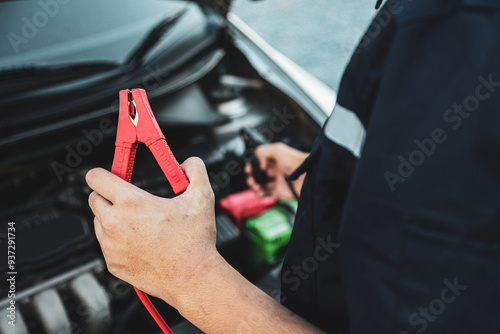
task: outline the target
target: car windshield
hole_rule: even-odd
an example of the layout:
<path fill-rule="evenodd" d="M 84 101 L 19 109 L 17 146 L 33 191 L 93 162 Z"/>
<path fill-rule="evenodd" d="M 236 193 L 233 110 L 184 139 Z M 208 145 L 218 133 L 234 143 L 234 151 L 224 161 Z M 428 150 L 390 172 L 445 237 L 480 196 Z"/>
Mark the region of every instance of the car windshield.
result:
<path fill-rule="evenodd" d="M 105 1 L 95 0 L 80 1 L 70 0 L 37 0 L 35 1 L 8 1 L 0 2 L 0 30 L 3 36 L 0 40 L 0 72 L 16 70 L 28 67 L 46 67 L 86 63 L 105 64 L 122 64 L 147 35 L 153 27 L 166 17 L 182 9 L 185 5 L 182 1 L 134 0 L 109 0 Z"/>

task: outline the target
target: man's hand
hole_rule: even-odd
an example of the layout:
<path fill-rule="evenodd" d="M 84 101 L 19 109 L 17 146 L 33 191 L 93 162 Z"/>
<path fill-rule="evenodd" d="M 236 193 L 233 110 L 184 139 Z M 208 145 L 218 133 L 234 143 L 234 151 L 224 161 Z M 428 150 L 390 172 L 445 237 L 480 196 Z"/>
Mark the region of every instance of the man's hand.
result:
<path fill-rule="evenodd" d="M 258 184 L 252 176 L 252 170 L 250 164 L 245 165 L 245 171 L 247 175 L 247 185 L 259 196 L 273 196 L 279 198 L 290 199 L 295 198 L 285 179 L 285 175 L 291 174 L 304 160 L 308 155 L 308 153 L 302 152 L 282 143 L 274 143 L 258 146 L 255 151 L 255 154 L 259 160 L 260 166 L 272 180 L 265 185 Z M 297 180 L 290 182 L 299 196 L 300 192 L 305 176 L 301 175 Z"/>
<path fill-rule="evenodd" d="M 215 247 L 214 195 L 209 182 L 204 164 L 199 158 L 189 158 L 182 165 L 191 183 L 185 192 L 172 199 L 159 198 L 146 192 L 103 169 L 97 168 L 89 171 L 86 177 L 89 186 L 94 190 L 89 197 L 89 204 L 95 215 L 94 225 L 97 238 L 100 244 L 110 273 L 130 283 L 149 294 L 162 298 L 174 307 L 178 305 L 178 298 L 182 297 L 182 293 L 190 289 L 189 283 L 205 265 L 219 256 Z"/>
<path fill-rule="evenodd" d="M 179 310 L 182 315 L 206 333 L 265 333 L 320 332 L 316 328 L 278 303 L 244 278 L 219 255 L 215 247 L 214 196 L 203 161 L 196 158 L 189 158 L 182 165 L 191 183 L 184 193 L 172 199 L 158 198 L 132 185 L 103 169 L 93 169 L 87 173 L 87 182 L 94 191 L 89 198 L 90 205 L 96 217 L 94 223 L 96 235 L 104 255 L 108 269 L 112 274 L 132 284 L 141 290 L 162 299 Z"/>

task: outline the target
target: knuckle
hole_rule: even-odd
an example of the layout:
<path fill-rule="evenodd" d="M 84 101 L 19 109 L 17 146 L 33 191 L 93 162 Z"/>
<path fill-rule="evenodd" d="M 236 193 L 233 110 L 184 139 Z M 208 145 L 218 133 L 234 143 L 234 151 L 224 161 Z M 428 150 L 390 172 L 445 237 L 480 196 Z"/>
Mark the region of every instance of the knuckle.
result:
<path fill-rule="evenodd" d="M 274 146 L 274 150 L 277 154 L 277 152 L 282 152 L 286 150 L 287 150 L 288 147 L 283 143 L 279 142 L 273 144 Z"/>
<path fill-rule="evenodd" d="M 200 187 L 199 187 L 197 191 L 193 194 L 195 194 L 195 198 L 200 200 L 201 201 L 213 201 L 215 200 L 215 196 L 212 187 L 209 185 L 204 185 Z"/>
<path fill-rule="evenodd" d="M 113 267 L 116 271 L 117 265 L 116 259 L 118 255 L 117 255 L 112 247 L 106 244 L 101 244 L 101 250 L 108 267 Z"/>
<path fill-rule="evenodd" d="M 259 156 L 257 157 L 263 156 L 267 149 L 269 144 L 264 144 L 266 145 L 261 145 L 257 146 L 254 150 L 255 155 Z"/>
<path fill-rule="evenodd" d="M 97 196 L 98 196 L 96 192 L 94 191 L 92 191 L 89 196 L 88 199 L 88 203 L 90 207 L 92 210 L 93 212 L 96 209 L 95 204 L 96 204 Z"/>
<path fill-rule="evenodd" d="M 97 237 L 99 238 L 100 236 L 98 232 L 99 232 L 98 225 L 98 224 L 102 224 L 101 223 L 97 217 L 94 217 L 94 229 L 96 234 L 96 238 Z"/>
<path fill-rule="evenodd" d="M 95 193 L 93 190 L 88 197 L 88 203 L 91 208 L 92 208 L 95 198 Z"/>
<path fill-rule="evenodd" d="M 270 144 L 273 148 L 278 149 L 282 149 L 286 147 L 287 147 L 284 143 L 280 142 L 276 142 L 271 144 Z"/>
<path fill-rule="evenodd" d="M 210 187 L 205 187 L 204 190 L 204 197 L 211 202 L 214 202 L 215 200 L 215 196 L 212 188 Z"/>
<path fill-rule="evenodd" d="M 100 245 L 101 251 L 107 262 L 108 260 L 109 262 L 108 257 L 109 259 L 110 250 L 106 243 L 101 242 Z"/>
<path fill-rule="evenodd" d="M 204 167 L 204 163 L 202 159 L 198 157 L 194 156 L 189 158 L 190 162 L 194 164 L 203 165 Z"/>
<path fill-rule="evenodd" d="M 90 169 L 86 174 L 86 178 L 85 176 L 86 181 L 88 184 L 92 184 L 96 177 L 96 169 Z"/>
<path fill-rule="evenodd" d="M 278 142 L 270 144 L 269 148 L 271 152 L 269 153 L 273 155 L 273 157 L 277 157 L 279 154 L 287 149 L 287 147 L 284 143 L 280 142 Z"/>
<path fill-rule="evenodd" d="M 106 234 L 110 234 L 113 235 L 113 232 L 114 234 L 116 228 L 115 219 L 111 219 L 107 218 L 109 219 L 104 219 L 101 221 L 101 225 Z"/>
<path fill-rule="evenodd" d="M 115 220 L 116 222 L 117 218 L 114 214 L 114 212 L 110 212 L 105 215 L 101 215 L 98 219 L 96 216 L 97 221 L 94 221 L 94 223 L 98 223 L 100 226 L 100 232 L 104 234 L 105 235 L 107 235 L 114 231 L 116 227 Z M 96 224 L 96 233 L 98 229 Z"/>
<path fill-rule="evenodd" d="M 117 270 L 116 266 L 111 263 L 108 261 L 106 261 L 106 265 L 108 272 L 114 276 L 117 276 Z"/>

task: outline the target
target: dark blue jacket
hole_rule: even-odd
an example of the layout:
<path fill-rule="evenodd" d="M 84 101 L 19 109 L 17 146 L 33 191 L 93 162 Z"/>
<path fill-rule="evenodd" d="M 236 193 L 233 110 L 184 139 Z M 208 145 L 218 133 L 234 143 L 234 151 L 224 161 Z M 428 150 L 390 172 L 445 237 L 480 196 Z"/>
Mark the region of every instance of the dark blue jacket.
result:
<path fill-rule="evenodd" d="M 282 270 L 282 304 L 324 329 L 336 333 L 461 333 L 500 334 L 500 0 L 410 0 L 390 1 L 384 5 L 356 49 L 342 79 L 336 107 L 314 145 L 311 154 L 291 178 L 307 171 L 294 229 Z"/>

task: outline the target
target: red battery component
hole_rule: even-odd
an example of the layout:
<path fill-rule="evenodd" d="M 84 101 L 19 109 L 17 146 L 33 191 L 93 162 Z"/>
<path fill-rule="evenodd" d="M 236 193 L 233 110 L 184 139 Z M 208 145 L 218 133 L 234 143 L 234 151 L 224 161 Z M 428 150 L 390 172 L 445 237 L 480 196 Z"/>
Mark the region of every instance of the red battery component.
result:
<path fill-rule="evenodd" d="M 219 202 L 220 207 L 233 219 L 237 227 L 240 228 L 242 220 L 249 218 L 264 212 L 267 209 L 276 205 L 277 199 L 273 197 L 259 197 L 250 189 L 229 195 L 221 199 Z"/>

